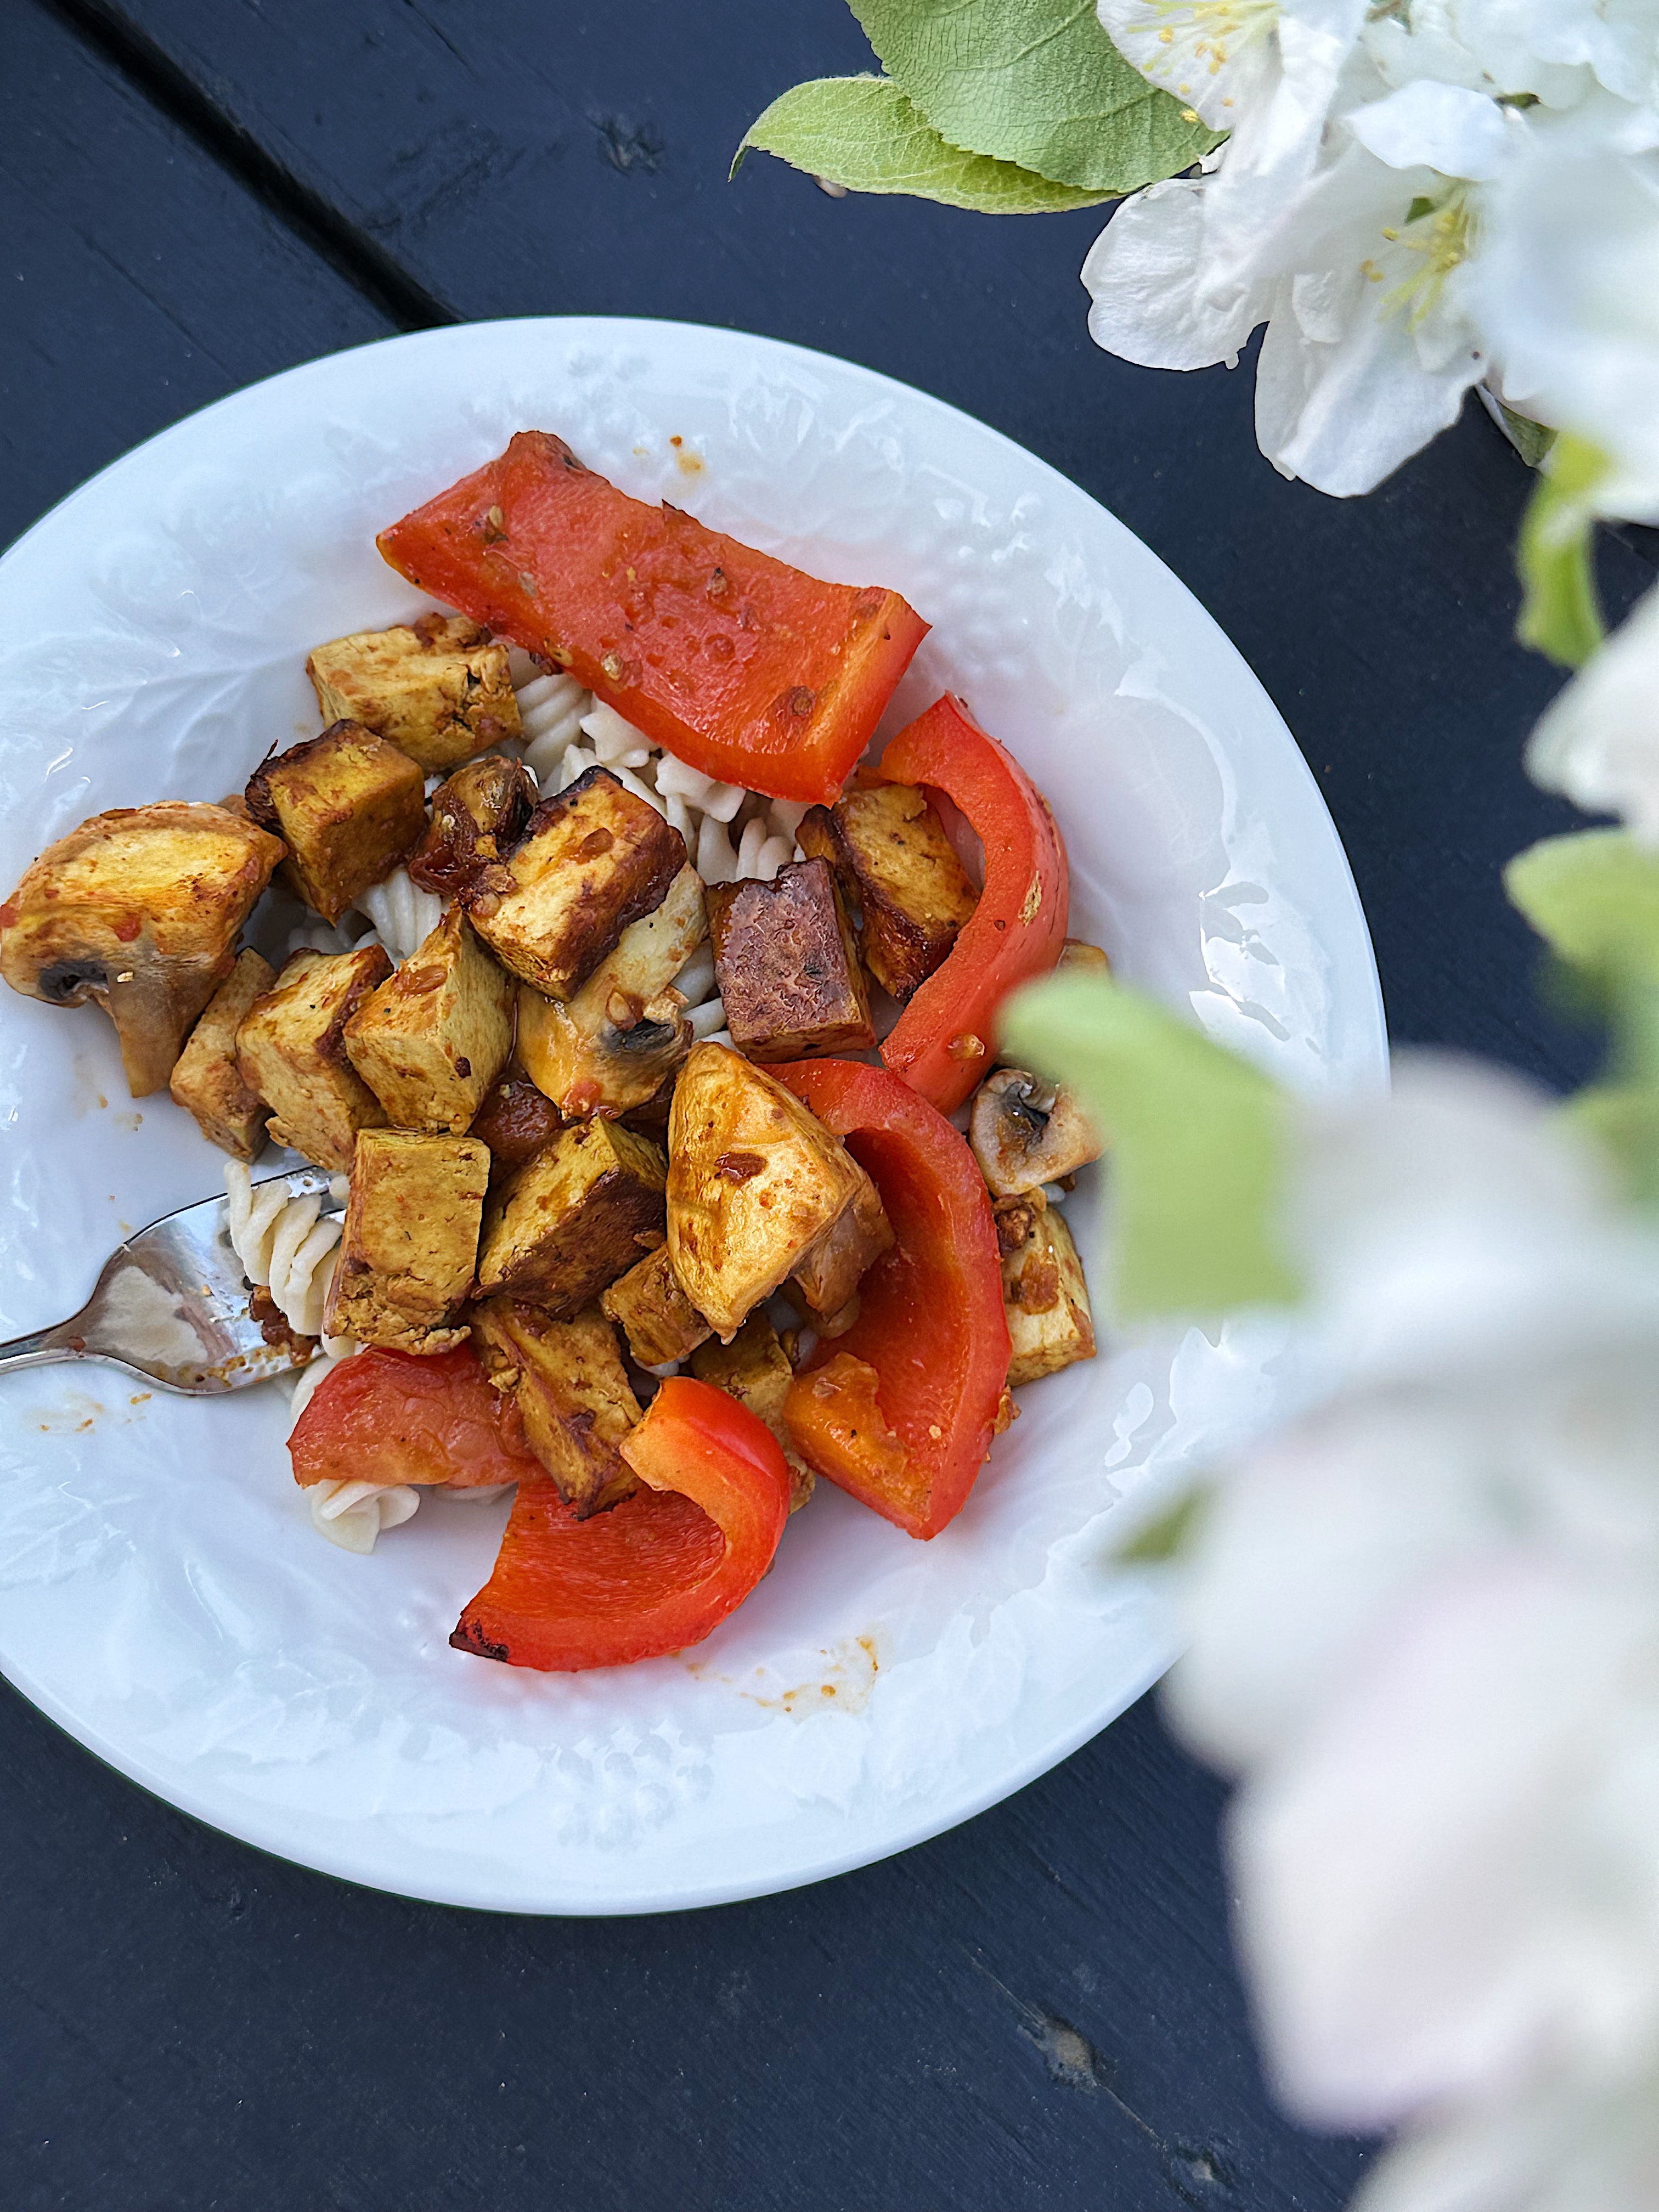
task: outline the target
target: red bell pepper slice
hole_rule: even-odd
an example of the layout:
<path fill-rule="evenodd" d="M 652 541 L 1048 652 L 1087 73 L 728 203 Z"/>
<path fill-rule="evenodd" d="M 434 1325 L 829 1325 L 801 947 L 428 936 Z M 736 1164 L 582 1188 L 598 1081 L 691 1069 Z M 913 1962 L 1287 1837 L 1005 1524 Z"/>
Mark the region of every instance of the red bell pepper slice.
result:
<path fill-rule="evenodd" d="M 876 1182 L 896 1242 L 862 1277 L 860 1316 L 849 1330 L 819 1345 L 792 1383 L 785 1414 L 799 1452 L 819 1473 L 916 1537 L 933 1537 L 962 1510 L 996 1431 L 1010 1358 L 996 1233 L 985 1182 L 963 1137 L 904 1081 L 884 1068 L 823 1059 L 770 1068 L 847 1146 Z"/>
<path fill-rule="evenodd" d="M 576 1671 L 667 1655 L 701 1641 L 749 1595 L 769 1565 L 789 1514 L 790 1474 L 781 1448 L 759 1419 L 727 1394 L 688 1376 L 665 1380 L 642 1420 L 620 1447 L 643 1486 L 610 1510 L 579 1521 L 550 1483 L 520 1487 L 491 1579 L 465 1609 L 450 1641 L 458 1649 L 512 1664 L 550 1671 Z"/>
<path fill-rule="evenodd" d="M 580 463 L 562 441 L 544 432 L 517 434 L 503 455 L 386 530 L 377 542 L 385 558 L 410 581 L 546 660 L 567 669 L 659 745 L 702 773 L 775 796 L 827 803 L 836 796 L 928 627 L 895 591 L 826 583 L 706 526 L 678 509 L 635 501 Z"/>
<path fill-rule="evenodd" d="M 305 1487 L 327 1480 L 367 1480 L 376 1484 L 480 1487 L 540 1479 L 544 1472 L 526 1443 L 518 1413 L 489 1382 L 474 1351 L 464 1345 L 440 1355 L 417 1356 L 387 1349 L 367 1348 L 322 1376 L 289 1439 L 295 1480 Z"/>
<path fill-rule="evenodd" d="M 977 833 L 983 847 L 985 880 L 979 902 L 945 961 L 911 998 L 881 1048 L 883 1061 L 946 1115 L 964 1101 L 994 1061 L 996 1012 L 1016 986 L 1054 967 L 1066 938 L 1070 879 L 1064 846 L 1045 799 L 1007 750 L 978 726 L 960 700 L 947 693 L 890 741 L 877 770 L 886 781 L 927 786 L 946 794 Z"/>

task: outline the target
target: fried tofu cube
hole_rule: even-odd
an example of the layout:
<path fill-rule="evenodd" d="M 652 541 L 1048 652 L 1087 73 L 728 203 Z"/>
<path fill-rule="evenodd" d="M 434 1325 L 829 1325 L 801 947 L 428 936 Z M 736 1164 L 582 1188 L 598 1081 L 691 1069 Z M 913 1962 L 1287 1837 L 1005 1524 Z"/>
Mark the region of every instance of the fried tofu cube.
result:
<path fill-rule="evenodd" d="M 283 854 L 281 842 L 245 818 L 216 805 L 167 802 L 95 815 L 42 852 L 0 909 L 0 974 L 16 992 L 58 1006 L 100 1004 L 115 1024 L 131 1093 L 139 1098 L 166 1087 L 191 1028 L 233 969 L 237 934 Z"/>
<path fill-rule="evenodd" d="M 346 1025 L 343 1039 L 351 1064 L 377 1097 L 395 1127 L 464 1134 L 512 1054 L 516 985 L 482 947 L 458 905 L 453 906 L 414 954 L 357 1009 Z"/>
<path fill-rule="evenodd" d="M 336 922 L 365 890 L 384 879 L 420 840 L 427 826 L 423 776 L 411 757 L 359 724 L 347 720 L 263 763 L 249 781 L 245 796 L 252 817 L 283 838 L 289 847 L 288 869 L 300 897 L 331 923 Z"/>
<path fill-rule="evenodd" d="M 679 1068 L 693 1039 L 682 998 L 668 988 L 707 937 L 704 888 L 694 867 L 681 869 L 659 907 L 628 927 L 613 949 L 568 1001 L 552 1000 L 525 986 L 519 1006 L 519 1053 L 528 1073 L 568 1118 L 615 1117 L 648 1103 Z"/>
<path fill-rule="evenodd" d="M 475 927 L 502 964 L 546 997 L 568 1000 L 633 922 L 659 906 L 686 860 L 684 839 L 650 805 L 627 790 L 608 769 L 586 770 L 568 790 L 542 802 L 532 815 L 523 840 L 507 859 L 483 870 L 459 892 Z"/>
<path fill-rule="evenodd" d="M 256 951 L 245 950 L 200 1018 L 173 1071 L 168 1088 L 173 1099 L 192 1115 L 209 1139 L 240 1160 L 252 1163 L 265 1144 L 267 1108 L 242 1077 L 236 1056 L 236 1032 L 255 999 L 275 985 L 276 973 Z"/>
<path fill-rule="evenodd" d="M 753 1060 L 777 1062 L 814 1054 L 866 1050 L 875 1042 L 863 969 L 832 868 L 823 858 L 785 866 L 774 881 L 748 880 L 709 887 L 707 896 L 717 981 L 733 1044 Z"/>
<path fill-rule="evenodd" d="M 861 1193 L 866 1177 L 844 1146 L 783 1085 L 735 1051 L 710 1041 L 694 1046 L 677 1085 L 670 1116 L 666 1235 L 674 1273 L 690 1300 L 726 1343 L 733 1338 L 751 1310 L 811 1256 Z"/>
<path fill-rule="evenodd" d="M 708 1323 L 691 1304 L 678 1282 L 665 1242 L 606 1288 L 599 1303 L 605 1314 L 623 1331 L 632 1356 L 642 1367 L 655 1368 L 683 1361 L 711 1334 Z"/>
<path fill-rule="evenodd" d="M 498 1296 L 478 1306 L 473 1316 L 473 1340 L 487 1374 L 517 1405 L 530 1445 L 566 1500 L 583 1516 L 616 1503 L 635 1487 L 635 1478 L 620 1456 L 618 1445 L 642 1417 L 621 1358 L 615 1331 L 597 1306 L 591 1304 L 568 1319 L 555 1319 L 541 1309 Z"/>
<path fill-rule="evenodd" d="M 447 899 L 455 896 L 463 884 L 512 851 L 520 842 L 540 795 L 534 778 L 522 763 L 494 755 L 468 763 L 454 772 L 431 794 L 428 827 L 407 866 L 415 884 Z"/>
<path fill-rule="evenodd" d="M 648 1139 L 613 1123 L 596 1120 L 562 1130 L 541 1153 L 522 1168 L 486 1221 L 478 1273 L 483 1295 L 504 1292 L 568 1319 L 634 1265 L 664 1231 L 666 1164 L 660 1149 Z"/>
<path fill-rule="evenodd" d="M 796 1451 L 783 1412 L 793 1376 L 790 1361 L 769 1317 L 763 1311 L 752 1314 L 729 1345 L 705 1342 L 690 1357 L 695 1377 L 727 1392 L 761 1419 L 781 1446 L 790 1472 L 792 1514 L 808 1501 L 815 1484 L 815 1474 Z"/>
<path fill-rule="evenodd" d="M 865 962 L 884 990 L 902 1005 L 942 963 L 977 903 L 977 896 L 936 811 L 921 788 L 901 784 L 874 784 L 849 793 L 832 808 L 815 807 L 804 817 L 797 835 L 802 851 L 834 865 L 849 904 L 856 905 L 862 915 L 861 946 Z"/>
<path fill-rule="evenodd" d="M 340 1254 L 325 1304 L 324 1331 L 374 1346 L 422 1355 L 442 1352 L 465 1340 L 468 1332 L 453 1319 L 472 1289 L 489 1162 L 488 1148 L 474 1139 L 367 1128 L 358 1135 Z"/>
<path fill-rule="evenodd" d="M 362 1003 L 392 971 L 385 949 L 376 945 L 339 956 L 300 951 L 285 964 L 272 988 L 254 1000 L 237 1030 L 237 1061 L 242 1079 L 271 1109 L 270 1137 L 332 1172 L 352 1170 L 359 1130 L 385 1126 L 386 1111 L 351 1066 L 343 1042 L 345 1024 Z"/>
<path fill-rule="evenodd" d="M 1017 1387 L 1096 1355 L 1097 1346 L 1087 1289 L 1080 1261 L 1061 1213 L 1043 1203 L 1039 1192 L 1028 1198 L 1000 1200 L 994 1208 L 1000 1251 L 1005 1309 L 1012 1346 L 1008 1382 Z"/>
<path fill-rule="evenodd" d="M 428 1138 L 405 1132 L 372 1129 L 362 1133 L 340 1249 L 330 1279 L 320 1324 L 328 1334 L 419 1356 L 441 1354 L 466 1340 L 467 1328 L 457 1321 L 471 1290 L 487 1165 L 474 1152 L 456 1152 L 472 1140 Z"/>
<path fill-rule="evenodd" d="M 432 613 L 409 625 L 352 635 L 315 648 L 306 664 L 325 720 L 351 720 L 397 745 L 429 773 L 441 773 L 522 732 L 506 644 L 491 641 L 489 632 L 465 617 Z"/>

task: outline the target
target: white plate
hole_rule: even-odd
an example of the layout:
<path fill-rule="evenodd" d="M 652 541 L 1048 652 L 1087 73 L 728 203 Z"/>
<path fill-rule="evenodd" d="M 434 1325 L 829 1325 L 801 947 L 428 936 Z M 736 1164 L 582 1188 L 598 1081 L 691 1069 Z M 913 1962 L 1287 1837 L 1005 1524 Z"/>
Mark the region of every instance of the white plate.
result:
<path fill-rule="evenodd" d="M 505 1509 L 434 1502 L 365 1560 L 317 1539 L 289 1474 L 277 1387 L 216 1404 L 144 1397 L 108 1368 L 35 1370 L 0 1383 L 0 1665 L 21 1692 L 108 1762 L 182 1808 L 280 1856 L 389 1890 L 474 1907 L 588 1913 L 655 1911 L 756 1896 L 871 1862 L 959 1822 L 1039 1774 L 1114 1718 L 1169 1662 L 1172 1636 L 1152 1595 L 1105 1561 L 1118 1503 L 1258 1419 L 1273 1393 L 1271 1347 L 1232 1328 L 1218 1342 L 1180 1332 L 1036 1384 L 957 1522 L 920 1545 L 826 1486 L 788 1532 L 775 1571 L 730 1623 L 685 1657 L 577 1677 L 541 1677 L 465 1657 L 446 1642 L 461 1605 L 487 1576 Z M 853 366 L 740 333 L 643 321 L 568 319 L 500 323 L 395 339 L 292 371 L 205 410 L 112 466 L 39 524 L 0 563 L 0 875 L 9 887 L 39 848 L 99 808 L 237 790 L 261 755 L 319 726 L 302 662 L 313 642 L 405 617 L 416 602 L 374 552 L 374 532 L 533 425 L 556 429 L 604 473 L 830 577 L 897 586 L 933 624 L 887 727 L 951 684 L 1014 749 L 1052 799 L 1073 856 L 1074 932 L 1103 941 L 1120 969 L 1302 1088 L 1377 1080 L 1386 1052 L 1371 949 L 1343 854 L 1302 757 L 1252 673 L 1186 589 L 1115 519 L 1039 460 L 937 401 Z M 165 1097 L 131 1103 L 104 1019 L 7 997 L 0 1014 L 9 1236 L 0 1259 L 0 1334 L 21 1334 L 72 1311 L 121 1233 L 219 1186 L 221 1159 Z M 1071 1210 L 1092 1273 L 1102 1270 L 1099 1208 L 1085 1189 Z"/>

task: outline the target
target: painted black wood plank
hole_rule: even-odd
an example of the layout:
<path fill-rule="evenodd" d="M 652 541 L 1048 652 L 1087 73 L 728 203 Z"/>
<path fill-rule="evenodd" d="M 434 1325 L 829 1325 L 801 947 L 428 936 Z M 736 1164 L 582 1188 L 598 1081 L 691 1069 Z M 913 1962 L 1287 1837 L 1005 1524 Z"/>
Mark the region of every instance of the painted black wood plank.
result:
<path fill-rule="evenodd" d="M 307 358 L 382 335 L 392 326 L 208 159 L 34 0 L 8 0 L 0 15 L 0 545 L 86 477 L 142 439 L 228 391 Z"/>
<path fill-rule="evenodd" d="M 880 1867 L 791 1895 L 700 1915 L 594 1923 L 472 1915 L 401 1903 L 265 1859 L 153 1802 L 70 1747 L 7 1692 L 4 1730 L 18 1781 L 0 1797 L 0 1851 L 12 1907 L 0 1969 L 8 2024 L 0 2178 L 9 2212 L 218 2211 L 526 2212 L 1332 2212 L 1355 2173 L 1351 2148 L 1296 2137 L 1265 2107 L 1214 1911 L 1216 1790 L 1176 1769 L 1144 1705 L 1053 1776 L 962 1830 Z"/>
<path fill-rule="evenodd" d="M 1330 800 L 1370 912 L 1395 1036 L 1492 1052 L 1559 1081 L 1584 1065 L 1585 1044 L 1556 1030 L 1534 1001 L 1527 933 L 1503 908 L 1497 872 L 1508 854 L 1572 818 L 1525 783 L 1520 745 L 1557 679 L 1513 643 L 1512 544 L 1526 474 L 1473 403 L 1462 425 L 1371 499 L 1342 503 L 1278 480 L 1253 447 L 1249 369 L 1183 378 L 1130 368 L 1089 345 L 1077 272 L 1100 218 L 980 219 L 902 201 L 834 200 L 762 156 L 726 185 L 730 153 L 758 108 L 797 77 L 870 67 L 871 57 L 842 0 L 706 0 L 693 9 L 649 0 L 404 0 L 377 6 L 310 0 L 75 0 L 82 9 L 128 25 L 432 295 L 468 318 L 560 310 L 654 313 L 732 324 L 825 347 L 931 389 L 1006 429 L 1104 499 L 1190 583 L 1243 647 L 1286 715 Z M 1613 543 L 1605 571 L 1615 608 L 1653 579 L 1648 561 Z"/>

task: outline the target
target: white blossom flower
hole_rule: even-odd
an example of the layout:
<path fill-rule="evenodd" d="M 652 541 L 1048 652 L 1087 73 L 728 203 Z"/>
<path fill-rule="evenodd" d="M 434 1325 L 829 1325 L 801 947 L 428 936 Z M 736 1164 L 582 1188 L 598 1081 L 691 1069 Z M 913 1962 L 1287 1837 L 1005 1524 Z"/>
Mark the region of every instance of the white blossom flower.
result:
<path fill-rule="evenodd" d="M 1322 2124 L 1407 2130 L 1364 2198 L 1373 2212 L 1606 2212 L 1659 2197 L 1593 2194 L 1589 2117 L 1659 2062 L 1659 1232 L 1620 1204 L 1598 1154 L 1548 1104 L 1506 1079 L 1444 1064 L 1403 1067 L 1392 1101 L 1305 1112 L 1294 1231 L 1314 1289 L 1310 1333 L 1327 1386 L 1321 1401 L 1224 1474 L 1199 1532 L 1184 1586 L 1193 1645 L 1170 1680 L 1173 1714 L 1195 1747 L 1244 1777 L 1231 1819 L 1242 1936 L 1271 2065 L 1296 2108 Z M 1557 2100 L 1528 2156 L 1498 2152 L 1503 2120 L 1534 2121 L 1540 2081 Z"/>
<path fill-rule="evenodd" d="M 1595 494 L 1602 512 L 1639 519 L 1659 516 L 1659 162 L 1651 149 L 1659 139 L 1659 119 L 1598 100 L 1581 127 L 1529 135 L 1528 149 L 1493 191 L 1490 241 L 1477 276 L 1479 315 L 1502 365 L 1503 396 L 1510 406 L 1588 440 L 1608 456 L 1612 472 Z"/>
<path fill-rule="evenodd" d="M 1528 771 L 1541 787 L 1564 793 L 1585 810 L 1617 812 L 1640 842 L 1659 848 L 1659 588 L 1655 588 L 1558 696 L 1534 730 L 1527 753 Z"/>

